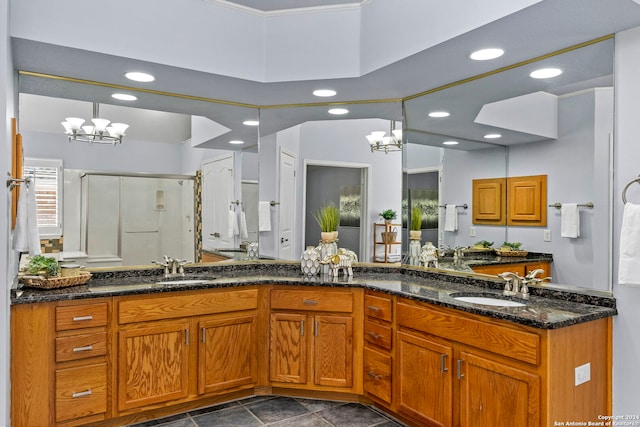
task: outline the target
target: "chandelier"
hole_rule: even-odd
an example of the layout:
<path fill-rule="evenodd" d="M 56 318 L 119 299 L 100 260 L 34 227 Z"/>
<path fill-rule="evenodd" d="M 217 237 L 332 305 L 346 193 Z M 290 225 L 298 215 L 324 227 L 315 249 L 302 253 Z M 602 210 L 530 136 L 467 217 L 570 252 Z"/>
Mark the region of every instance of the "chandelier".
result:
<path fill-rule="evenodd" d="M 370 144 L 371 152 L 378 151 L 384 151 L 385 154 L 391 151 L 402 151 L 402 129 L 391 129 L 391 135 L 386 137 L 386 131 L 374 131 L 366 137 Z"/>
<path fill-rule="evenodd" d="M 123 123 L 111 123 L 108 119 L 99 118 L 99 103 L 93 103 L 93 117 L 91 120 L 94 125 L 83 125 L 86 121 L 82 118 L 70 117 L 66 118 L 64 122 L 61 123 L 65 129 L 69 141 L 78 141 L 90 143 L 109 144 L 117 145 L 121 143 L 126 130 L 130 126 Z"/>

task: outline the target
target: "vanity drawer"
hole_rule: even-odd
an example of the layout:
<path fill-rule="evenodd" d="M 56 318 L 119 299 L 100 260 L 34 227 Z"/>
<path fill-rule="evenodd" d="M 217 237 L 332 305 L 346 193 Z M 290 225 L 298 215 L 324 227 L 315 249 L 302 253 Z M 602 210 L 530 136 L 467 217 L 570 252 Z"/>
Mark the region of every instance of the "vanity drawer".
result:
<path fill-rule="evenodd" d="M 74 419 L 97 414 L 105 413 L 107 409 L 107 367 L 106 363 L 81 367 L 58 370 L 56 372 L 56 383 L 55 387 L 56 405 L 56 422 Z"/>
<path fill-rule="evenodd" d="M 392 321 L 393 311 L 393 306 L 391 298 L 366 294 L 365 297 L 365 313 L 367 316 L 390 322 Z"/>
<path fill-rule="evenodd" d="M 106 355 L 107 341 L 107 335 L 105 331 L 101 333 L 88 334 L 60 337 L 56 338 L 56 362 L 75 360 L 97 356 Z"/>
<path fill-rule="evenodd" d="M 372 321 L 366 320 L 364 324 L 364 338 L 366 342 L 382 347 L 389 350 L 392 348 L 392 329 L 388 326 L 383 325 L 376 323 Z"/>
<path fill-rule="evenodd" d="M 103 326 L 107 325 L 107 303 L 84 304 L 82 305 L 60 306 L 56 307 L 56 331 L 70 330 Z"/>
<path fill-rule="evenodd" d="M 367 394 L 372 395 L 388 403 L 391 403 L 391 383 L 392 361 L 390 356 L 380 353 L 372 349 L 364 348 L 364 389 Z"/>
<path fill-rule="evenodd" d="M 341 312 L 352 312 L 353 308 L 353 294 L 349 291 L 298 290 L 282 290 L 276 289 L 271 291 L 271 309 L 278 309 L 312 311 Z"/>

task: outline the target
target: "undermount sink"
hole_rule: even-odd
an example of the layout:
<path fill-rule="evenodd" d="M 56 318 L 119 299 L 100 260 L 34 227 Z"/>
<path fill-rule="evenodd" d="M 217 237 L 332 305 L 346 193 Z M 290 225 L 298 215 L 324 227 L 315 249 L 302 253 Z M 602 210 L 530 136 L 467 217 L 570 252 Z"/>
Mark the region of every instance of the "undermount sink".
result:
<path fill-rule="evenodd" d="M 523 307 L 527 304 L 520 302 L 511 300 L 492 297 L 480 296 L 459 296 L 454 298 L 455 300 L 475 304 L 492 306 L 509 307 Z"/>

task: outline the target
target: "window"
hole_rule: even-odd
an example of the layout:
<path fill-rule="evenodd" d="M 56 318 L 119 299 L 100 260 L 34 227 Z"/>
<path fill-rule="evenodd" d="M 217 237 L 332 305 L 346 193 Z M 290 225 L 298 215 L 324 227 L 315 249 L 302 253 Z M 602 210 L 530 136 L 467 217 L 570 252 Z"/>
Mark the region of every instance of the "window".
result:
<path fill-rule="evenodd" d="M 62 186 L 63 182 L 62 171 L 62 160 L 25 158 L 24 165 L 24 177 L 30 177 L 32 181 L 30 185 L 35 185 L 38 228 L 41 237 L 45 238 L 50 237 L 58 237 L 62 236 Z"/>

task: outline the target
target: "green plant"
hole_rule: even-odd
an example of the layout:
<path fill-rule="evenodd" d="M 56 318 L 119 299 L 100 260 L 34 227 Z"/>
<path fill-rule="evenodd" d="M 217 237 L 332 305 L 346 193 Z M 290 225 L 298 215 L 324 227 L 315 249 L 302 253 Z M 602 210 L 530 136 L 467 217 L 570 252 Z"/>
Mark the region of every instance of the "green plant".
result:
<path fill-rule="evenodd" d="M 411 230 L 419 230 L 421 229 L 422 219 L 422 213 L 419 207 L 413 207 L 411 210 Z"/>
<path fill-rule="evenodd" d="M 45 275 L 50 276 L 56 276 L 59 270 L 59 266 L 57 261 L 55 258 L 42 256 L 42 255 L 31 256 L 27 265 L 27 271 L 29 274 L 33 274 L 37 275 L 44 271 Z"/>
<path fill-rule="evenodd" d="M 519 250 L 522 244 L 521 242 L 505 242 L 501 245 L 504 247 L 508 247 L 512 249 L 513 250 Z"/>
<path fill-rule="evenodd" d="M 340 215 L 339 210 L 334 204 L 330 203 L 330 204 L 324 206 L 315 211 L 313 215 L 315 219 L 320 227 L 322 232 L 329 232 L 336 231 L 339 224 Z"/>
<path fill-rule="evenodd" d="M 397 215 L 396 211 L 391 209 L 386 209 L 388 210 L 385 210 L 379 214 L 380 216 L 381 217 L 386 220 L 391 220 L 395 219 Z"/>
<path fill-rule="evenodd" d="M 495 242 L 491 242 L 484 240 L 478 242 L 474 245 L 482 246 L 484 248 L 490 248 L 494 243 Z"/>

